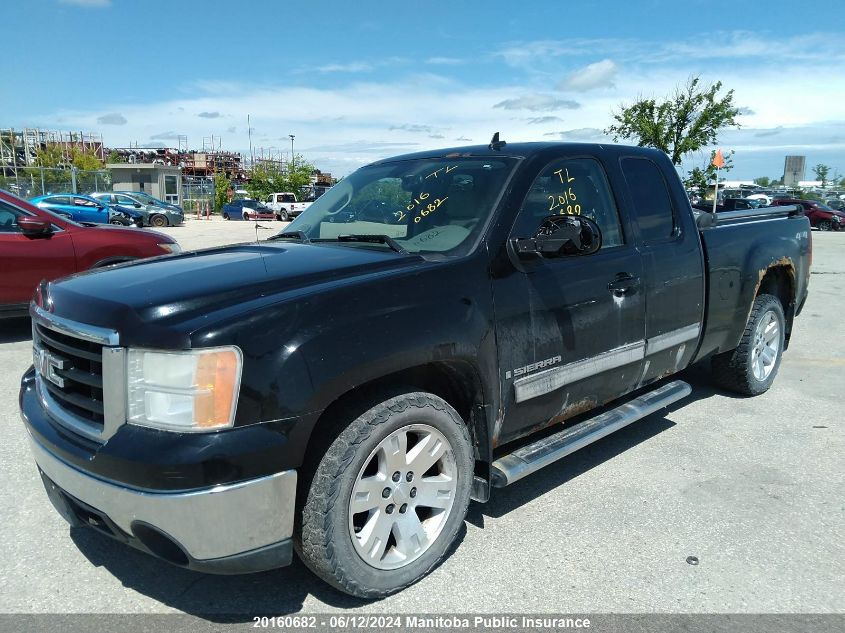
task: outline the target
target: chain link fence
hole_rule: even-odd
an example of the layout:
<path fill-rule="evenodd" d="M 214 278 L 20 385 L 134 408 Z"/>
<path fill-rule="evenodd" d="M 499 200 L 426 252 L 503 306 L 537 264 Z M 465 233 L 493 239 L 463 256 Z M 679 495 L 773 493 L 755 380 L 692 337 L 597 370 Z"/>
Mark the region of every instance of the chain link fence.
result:
<path fill-rule="evenodd" d="M 61 193 L 69 193 L 86 194 L 98 191 L 110 191 L 112 187 L 111 173 L 107 170 L 85 170 L 61 168 L 27 167 L 0 169 L 0 189 L 5 189 L 23 198 L 27 199 L 42 195 Z"/>

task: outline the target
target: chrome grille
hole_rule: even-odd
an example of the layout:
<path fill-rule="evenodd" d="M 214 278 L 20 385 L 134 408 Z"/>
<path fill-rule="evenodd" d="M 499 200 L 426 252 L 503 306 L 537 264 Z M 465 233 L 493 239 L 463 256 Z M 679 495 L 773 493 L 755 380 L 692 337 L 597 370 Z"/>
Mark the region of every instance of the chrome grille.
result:
<path fill-rule="evenodd" d="M 109 438 L 125 420 L 125 362 L 124 349 L 116 346 L 118 342 L 117 331 L 78 323 L 56 316 L 37 307 L 32 307 L 30 312 L 33 320 L 33 359 L 36 370 L 36 386 L 42 405 L 50 417 L 60 425 L 89 439 L 102 442 Z"/>
<path fill-rule="evenodd" d="M 46 389 L 59 406 L 92 426 L 92 430 L 102 432 L 104 420 L 103 393 L 102 356 L 103 345 L 69 336 L 49 329 L 43 325 L 35 324 L 33 339 L 36 357 L 35 364 L 39 371 L 42 386 Z"/>

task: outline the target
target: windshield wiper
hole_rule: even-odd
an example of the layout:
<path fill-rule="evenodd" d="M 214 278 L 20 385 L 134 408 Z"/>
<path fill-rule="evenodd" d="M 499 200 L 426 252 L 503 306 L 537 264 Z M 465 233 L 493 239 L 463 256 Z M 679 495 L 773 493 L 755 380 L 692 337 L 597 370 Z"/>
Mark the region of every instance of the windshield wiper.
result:
<path fill-rule="evenodd" d="M 379 243 L 384 244 L 396 252 L 402 254 L 408 254 L 408 251 L 404 248 L 395 240 L 389 236 L 380 234 L 344 234 L 332 239 L 341 242 L 350 242 Z"/>
<path fill-rule="evenodd" d="M 310 243 L 311 241 L 303 231 L 287 231 L 269 237 L 267 240 L 272 240 L 288 238 L 295 239 L 299 239 L 303 243 Z"/>

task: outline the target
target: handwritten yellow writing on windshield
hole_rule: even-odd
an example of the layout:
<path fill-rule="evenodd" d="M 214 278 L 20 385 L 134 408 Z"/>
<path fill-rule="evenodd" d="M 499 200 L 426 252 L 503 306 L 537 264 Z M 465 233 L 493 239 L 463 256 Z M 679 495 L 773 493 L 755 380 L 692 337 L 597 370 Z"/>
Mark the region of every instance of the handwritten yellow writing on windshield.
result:
<path fill-rule="evenodd" d="M 439 173 L 445 171 L 445 175 L 449 173 L 457 168 L 457 165 L 450 165 L 452 166 L 447 166 L 443 168 L 438 169 L 424 177 L 427 179 L 432 177 L 435 178 L 439 178 Z"/>
<path fill-rule="evenodd" d="M 414 223 L 418 223 L 425 217 L 432 213 L 444 203 L 448 198 L 448 196 L 443 198 L 437 198 L 432 202 L 428 204 L 420 210 L 418 215 L 414 219 Z"/>

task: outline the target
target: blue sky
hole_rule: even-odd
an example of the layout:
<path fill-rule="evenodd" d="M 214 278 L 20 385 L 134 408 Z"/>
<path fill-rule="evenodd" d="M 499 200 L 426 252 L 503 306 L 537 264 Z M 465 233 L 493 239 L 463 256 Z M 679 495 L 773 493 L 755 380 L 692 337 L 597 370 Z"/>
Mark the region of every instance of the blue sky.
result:
<path fill-rule="evenodd" d="M 226 150 L 248 150 L 247 115 L 251 117 L 253 146 L 267 155 L 290 151 L 288 133 L 296 134 L 296 147 L 320 167 L 341 175 L 379 157 L 434 147 L 487 142 L 495 130 L 508 140 L 606 140 L 600 131 L 611 122 L 610 111 L 641 96 L 664 96 L 694 73 L 735 90 L 737 104 L 743 108 L 742 129 L 723 133 L 719 146 L 736 151 L 731 179 L 782 175 L 784 154 L 806 154 L 809 166 L 823 161 L 845 174 L 845 20 L 841 1 L 715 3 L 698 1 L 586 2 L 331 2 L 139 0 L 29 0 L 3 6 L 5 51 L 0 63 L 6 81 L 0 101 L 0 126 L 99 131 L 108 145 L 177 146 L 177 135 L 186 135 L 192 148 L 214 135 Z M 705 151 L 689 157 L 689 167 L 707 160 Z"/>

